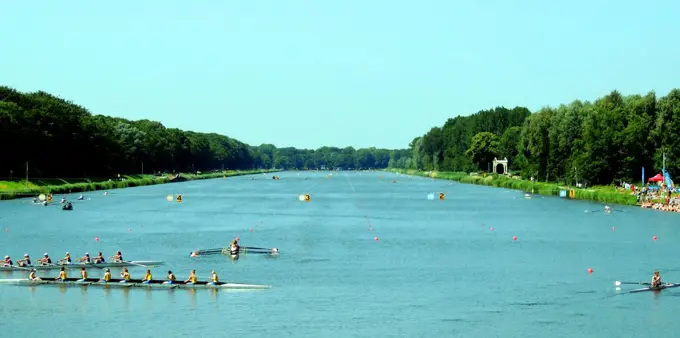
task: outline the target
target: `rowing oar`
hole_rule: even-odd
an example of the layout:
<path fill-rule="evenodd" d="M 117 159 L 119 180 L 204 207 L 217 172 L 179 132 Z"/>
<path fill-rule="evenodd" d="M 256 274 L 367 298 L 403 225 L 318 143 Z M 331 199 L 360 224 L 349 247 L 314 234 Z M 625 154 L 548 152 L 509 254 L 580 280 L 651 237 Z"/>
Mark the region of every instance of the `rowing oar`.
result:
<path fill-rule="evenodd" d="M 268 248 L 252 247 L 242 247 L 249 250 L 266 250 L 270 251 L 272 249 Z"/>
<path fill-rule="evenodd" d="M 624 284 L 635 285 L 651 285 L 651 283 L 647 282 L 627 282 L 615 281 L 615 286 L 619 286 Z"/>
<path fill-rule="evenodd" d="M 126 261 L 128 262 L 124 262 L 132 265 L 133 265 L 142 267 L 147 268 L 149 267 L 141 264 L 134 263 L 131 261 Z"/>

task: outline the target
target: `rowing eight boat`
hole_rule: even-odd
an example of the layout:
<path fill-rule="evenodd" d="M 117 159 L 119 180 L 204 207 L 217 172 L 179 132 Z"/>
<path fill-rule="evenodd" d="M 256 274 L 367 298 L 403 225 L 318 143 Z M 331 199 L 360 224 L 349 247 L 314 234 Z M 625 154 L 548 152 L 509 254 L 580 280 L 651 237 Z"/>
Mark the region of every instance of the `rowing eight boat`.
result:
<path fill-rule="evenodd" d="M 112 279 L 108 282 L 100 282 L 100 278 L 89 278 L 82 282 L 77 278 L 68 278 L 64 281 L 50 279 L 37 280 L 21 279 L 0 279 L 0 284 L 28 285 L 29 286 L 47 284 L 51 284 L 75 286 L 93 286 L 116 287 L 120 287 L 163 288 L 167 289 L 182 288 L 205 289 L 267 289 L 272 287 L 269 285 L 245 284 L 219 282 L 213 285 L 205 281 L 199 281 L 194 284 L 185 284 L 181 282 L 176 282 L 172 284 L 165 284 L 165 280 L 151 280 L 148 284 L 139 279 L 132 279 L 123 283 L 121 279 Z"/>
<path fill-rule="evenodd" d="M 118 262 L 96 263 L 98 264 L 91 263 L 87 264 L 79 263 L 67 264 L 37 265 L 24 267 L 14 266 L 1 266 L 0 271 L 24 271 L 32 269 L 41 270 L 58 270 L 62 267 L 67 269 L 94 268 L 118 268 L 135 266 L 150 267 L 156 266 L 165 264 L 163 261 L 128 261 L 124 262 Z"/>

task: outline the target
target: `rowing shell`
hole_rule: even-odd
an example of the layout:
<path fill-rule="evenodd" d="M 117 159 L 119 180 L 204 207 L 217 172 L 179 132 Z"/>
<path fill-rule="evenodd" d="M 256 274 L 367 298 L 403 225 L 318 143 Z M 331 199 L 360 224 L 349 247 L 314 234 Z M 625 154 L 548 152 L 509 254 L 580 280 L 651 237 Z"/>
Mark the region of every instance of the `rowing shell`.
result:
<path fill-rule="evenodd" d="M 200 289 L 270 289 L 271 285 L 228 283 L 220 282 L 214 285 L 210 284 L 205 281 L 199 281 L 194 284 L 185 284 L 181 282 L 176 282 L 172 284 L 165 284 L 165 280 L 153 280 L 148 283 L 142 283 L 142 279 L 132 279 L 124 284 L 122 279 L 112 279 L 108 282 L 100 282 L 100 278 L 89 278 L 82 282 L 77 278 L 68 278 L 64 281 L 60 281 L 52 279 L 35 280 L 23 279 L 0 279 L 0 284 L 8 284 L 32 286 L 37 285 L 50 284 L 76 286 L 91 286 L 120 287 L 122 288 L 131 287 L 169 289 L 177 288 Z"/>
<path fill-rule="evenodd" d="M 663 284 L 658 287 L 648 287 L 630 290 L 626 293 L 636 293 L 650 291 L 660 291 L 664 289 L 679 287 L 680 287 L 680 283 L 666 283 L 664 284 Z"/>
<path fill-rule="evenodd" d="M 94 268 L 117 268 L 135 266 L 153 267 L 154 266 L 163 265 L 164 261 L 131 261 L 127 262 L 115 262 L 92 264 L 94 263 L 86 264 L 80 263 L 66 264 L 40 265 L 36 265 L 24 267 L 15 266 L 13 267 L 6 266 L 0 267 L 0 271 L 24 271 L 32 269 L 41 270 L 58 270 L 62 267 L 67 269 Z"/>

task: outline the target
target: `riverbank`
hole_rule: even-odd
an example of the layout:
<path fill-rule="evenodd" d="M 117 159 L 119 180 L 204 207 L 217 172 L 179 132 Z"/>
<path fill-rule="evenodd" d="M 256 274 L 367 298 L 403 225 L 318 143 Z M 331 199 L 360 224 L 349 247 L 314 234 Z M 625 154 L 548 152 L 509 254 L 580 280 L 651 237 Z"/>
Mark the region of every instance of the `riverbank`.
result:
<path fill-rule="evenodd" d="M 630 191 L 626 191 L 618 190 L 610 186 L 599 186 L 589 187 L 584 189 L 572 187 L 555 183 L 538 182 L 513 178 L 501 175 L 472 175 L 462 172 L 427 172 L 412 170 L 403 170 L 393 169 L 392 171 L 397 173 L 457 181 L 461 183 L 491 186 L 519 190 L 529 193 L 554 196 L 560 196 L 561 190 L 566 192 L 566 198 L 600 202 L 610 204 L 633 205 L 639 205 L 636 196 L 632 195 Z M 571 191 L 573 191 L 573 195 L 569 196 Z"/>
<path fill-rule="evenodd" d="M 25 197 L 34 197 L 40 194 L 58 194 L 93 191 L 100 190 L 108 190 L 132 187 L 171 183 L 186 180 L 195 180 L 210 179 L 276 172 L 280 170 L 247 170 L 241 171 L 238 170 L 234 171 L 225 171 L 197 174 L 188 174 L 180 173 L 177 177 L 170 175 L 161 176 L 147 175 L 122 175 L 118 178 L 79 178 L 71 179 L 67 178 L 63 179 L 33 179 L 17 181 L 0 181 L 0 200 L 8 200 Z"/>

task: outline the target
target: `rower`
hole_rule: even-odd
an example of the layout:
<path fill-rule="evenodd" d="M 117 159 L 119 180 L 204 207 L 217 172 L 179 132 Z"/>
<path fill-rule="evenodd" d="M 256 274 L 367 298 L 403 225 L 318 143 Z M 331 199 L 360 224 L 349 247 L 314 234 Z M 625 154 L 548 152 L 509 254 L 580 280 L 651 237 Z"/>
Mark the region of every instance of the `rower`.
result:
<path fill-rule="evenodd" d="M 64 258 L 58 261 L 58 264 L 62 264 L 67 265 L 71 264 L 71 258 L 69 252 L 66 252 Z"/>
<path fill-rule="evenodd" d="M 84 200 L 84 196 L 81 194 L 78 198 L 78 200 Z"/>
<path fill-rule="evenodd" d="M 81 270 L 81 275 L 82 279 L 78 280 L 78 282 L 84 282 L 87 278 L 87 272 L 85 267 L 82 267 Z"/>
<path fill-rule="evenodd" d="M 124 268 L 120 275 L 124 279 L 120 281 L 120 283 L 124 283 L 129 282 L 131 278 L 130 273 L 129 273 L 127 268 Z"/>
<path fill-rule="evenodd" d="M 86 252 L 84 257 L 78 259 L 78 261 L 84 263 L 89 264 L 91 263 L 91 259 L 89 253 Z"/>
<path fill-rule="evenodd" d="M 211 277 L 211 282 L 210 282 L 207 284 L 213 285 L 217 285 L 218 282 L 219 284 L 219 278 L 216 272 L 213 269 Z"/>
<path fill-rule="evenodd" d="M 41 265 L 52 265 L 52 263 L 51 259 L 48 254 L 49 253 L 44 253 L 44 258 L 39 259 L 38 262 L 40 262 Z"/>
<path fill-rule="evenodd" d="M 659 271 L 655 271 L 652 280 L 651 287 L 655 288 L 660 286 L 662 284 L 660 275 Z"/>
<path fill-rule="evenodd" d="M 20 267 L 26 267 L 32 265 L 30 258 L 28 254 L 25 254 L 23 259 L 17 260 L 17 262 Z"/>
<path fill-rule="evenodd" d="M 34 280 L 32 281 L 40 280 L 42 279 L 36 276 L 36 269 L 32 269 L 29 275 L 29 280 Z"/>
<path fill-rule="evenodd" d="M 123 262 L 123 258 L 122 255 L 120 251 L 118 251 L 117 250 L 116 255 L 109 257 L 112 258 L 113 263 L 114 262 Z"/>
<path fill-rule="evenodd" d="M 10 267 L 13 266 L 13 263 L 10 257 L 11 256 L 5 256 L 3 262 L 2 260 L 2 265 L 3 267 L 10 266 Z"/>
<path fill-rule="evenodd" d="M 99 282 L 110 282 L 111 278 L 110 268 L 106 268 L 105 271 L 105 273 L 102 279 L 99 280 Z"/>
<path fill-rule="evenodd" d="M 148 284 L 150 283 L 152 279 L 152 275 L 150 270 L 147 270 L 143 280 L 143 284 Z"/>
<path fill-rule="evenodd" d="M 103 256 L 102 252 L 98 252 L 98 256 L 93 259 L 94 264 L 105 263 L 105 260 Z"/>
<path fill-rule="evenodd" d="M 61 267 L 59 275 L 55 280 L 65 281 L 67 277 L 67 274 L 64 267 Z"/>
<path fill-rule="evenodd" d="M 163 284 L 174 284 L 176 280 L 176 278 L 172 271 L 168 271 L 168 275 L 167 278 L 168 280 Z"/>
<path fill-rule="evenodd" d="M 197 282 L 196 271 L 194 270 L 192 270 L 189 277 L 184 283 L 187 284 L 195 284 Z"/>
<path fill-rule="evenodd" d="M 237 240 L 234 240 L 230 245 L 230 246 L 229 250 L 231 255 L 238 255 L 240 251 L 240 247 Z"/>

